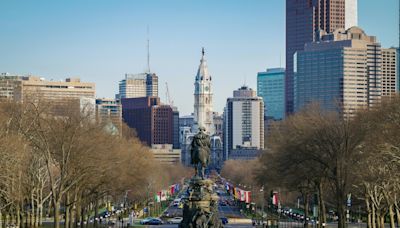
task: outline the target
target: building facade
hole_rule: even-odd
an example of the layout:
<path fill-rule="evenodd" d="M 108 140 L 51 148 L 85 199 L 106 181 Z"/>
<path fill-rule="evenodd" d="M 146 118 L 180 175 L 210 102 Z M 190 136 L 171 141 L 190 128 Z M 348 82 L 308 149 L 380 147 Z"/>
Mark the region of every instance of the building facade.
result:
<path fill-rule="evenodd" d="M 83 97 L 95 99 L 95 84 L 93 83 L 81 82 L 79 78 L 68 78 L 64 81 L 49 81 L 39 77 L 32 76 L 22 77 L 22 79 L 18 83 L 14 91 L 14 98 L 18 101 L 22 101 L 26 98 L 33 95 L 37 96 L 39 98 L 47 100 L 62 102 L 75 99 L 79 99 Z"/>
<path fill-rule="evenodd" d="M 177 108 L 178 107 L 172 107 L 173 113 L 173 148 L 175 149 L 179 149 L 181 148 L 180 143 L 180 129 L 179 116 L 179 112 Z"/>
<path fill-rule="evenodd" d="M 181 162 L 181 153 L 180 149 L 174 149 L 172 144 L 153 144 L 151 147 L 151 151 L 154 157 L 154 159 L 162 164 L 166 164 L 173 165 Z"/>
<path fill-rule="evenodd" d="M 125 98 L 121 99 L 122 109 L 122 116 L 125 123 L 131 128 L 135 129 L 137 135 L 140 140 L 150 146 L 154 144 L 173 144 L 174 127 L 173 109 L 168 105 L 164 105 L 160 103 L 160 98 L 156 97 L 143 97 L 139 98 Z"/>
<path fill-rule="evenodd" d="M 10 99 L 10 100 L 14 99 L 14 91 L 17 86 L 20 82 L 22 80 L 23 76 L 6 73 L 1 73 L 0 76 L 0 99 Z"/>
<path fill-rule="evenodd" d="M 312 42 L 317 40 L 321 32 L 331 33 L 337 29 L 343 29 L 352 27 L 357 25 L 357 0 L 310 0 L 306 1 L 290 0 L 286 0 L 286 75 L 285 79 L 286 95 L 286 112 L 291 114 L 294 110 L 294 92 L 293 88 L 294 73 L 293 69 L 294 65 L 293 56 L 297 51 L 303 50 L 306 43 Z M 345 19 L 347 15 L 350 19 Z"/>
<path fill-rule="evenodd" d="M 140 74 L 125 74 L 125 78 L 119 82 L 119 92 L 118 97 L 119 99 L 126 98 L 135 98 L 140 97 L 153 96 L 158 97 L 158 76 L 153 73 L 142 73 Z"/>
<path fill-rule="evenodd" d="M 233 98 L 228 98 L 224 112 L 224 135 L 223 146 L 226 159 L 229 159 L 230 151 L 240 147 L 250 147 L 260 149 L 264 149 L 264 104 L 262 98 L 257 96 L 255 91 L 245 86 L 243 86 L 233 92 Z"/>
<path fill-rule="evenodd" d="M 387 48 L 382 48 L 382 96 L 386 97 L 395 96 L 398 91 L 398 67 L 397 68 L 398 56 L 397 50 L 396 48 L 392 48 L 386 49 Z"/>
<path fill-rule="evenodd" d="M 298 51 L 295 55 L 296 60 L 295 67 L 295 110 L 298 111 L 310 102 L 318 102 L 323 109 L 334 111 L 341 110 L 345 116 L 352 116 L 357 109 L 368 108 L 380 103 L 382 92 L 382 51 L 381 46 L 377 41 L 375 37 L 366 35 L 364 31 L 357 27 L 353 27 L 347 30 L 338 30 L 331 34 L 322 37 L 321 41 L 306 44 L 304 51 Z"/>
<path fill-rule="evenodd" d="M 207 134 L 212 135 L 214 134 L 213 115 L 213 101 L 212 82 L 212 78 L 208 71 L 207 63 L 204 57 L 204 47 L 203 49 L 199 67 L 196 75 L 194 84 L 195 88 L 194 93 L 194 119 L 195 125 L 205 127 Z"/>
<path fill-rule="evenodd" d="M 259 72 L 257 75 L 257 95 L 263 98 L 264 104 L 264 111 L 265 119 L 282 120 L 285 116 L 285 69 L 281 68 L 274 68 L 270 69 L 267 69 L 266 72 Z"/>
<path fill-rule="evenodd" d="M 115 99 L 103 98 L 99 98 L 97 99 L 96 100 L 96 118 L 98 122 L 107 124 L 106 125 L 108 130 L 113 134 L 121 134 L 122 132 L 122 107 L 120 103 L 116 100 Z"/>

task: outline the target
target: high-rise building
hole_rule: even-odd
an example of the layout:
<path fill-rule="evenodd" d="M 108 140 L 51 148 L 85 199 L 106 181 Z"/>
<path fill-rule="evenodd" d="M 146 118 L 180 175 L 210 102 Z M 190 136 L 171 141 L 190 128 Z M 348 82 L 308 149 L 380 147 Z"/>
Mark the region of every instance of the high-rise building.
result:
<path fill-rule="evenodd" d="M 222 168 L 223 162 L 223 149 L 221 137 L 217 135 L 215 135 L 210 137 L 211 145 L 210 154 L 211 160 L 209 164 L 208 168 L 212 170 L 216 170 L 218 171 Z"/>
<path fill-rule="evenodd" d="M 119 82 L 119 93 L 118 95 L 119 99 L 126 98 L 133 98 L 151 96 L 158 96 L 158 76 L 153 73 L 142 73 L 140 74 L 125 74 L 125 78 Z"/>
<path fill-rule="evenodd" d="M 322 108 L 333 111 L 341 110 L 345 116 L 352 116 L 357 109 L 371 107 L 380 102 L 382 93 L 382 51 L 380 43 L 377 42 L 376 37 L 366 35 L 364 31 L 357 27 L 353 27 L 347 30 L 337 30 L 333 33 L 322 37 L 321 41 L 317 42 L 307 43 L 303 51 L 298 51 L 295 55 L 295 89 L 295 111 L 299 110 L 307 104 L 311 102 L 318 102 Z"/>
<path fill-rule="evenodd" d="M 358 0 L 345 0 L 345 29 L 348 29 L 354 26 L 358 26 Z"/>
<path fill-rule="evenodd" d="M 294 109 L 293 72 L 293 56 L 296 52 L 304 49 L 305 43 L 316 41 L 320 37 L 320 33 L 330 33 L 338 29 L 343 29 L 357 25 L 357 0 L 306 0 L 286 0 L 286 75 L 285 79 L 286 95 L 285 99 L 286 107 L 286 113 L 292 113 Z M 346 16 L 351 17 L 346 21 Z"/>
<path fill-rule="evenodd" d="M 179 112 L 177 108 L 178 107 L 172 107 L 173 113 L 173 148 L 176 149 L 180 149 L 180 129 L 179 116 Z"/>
<path fill-rule="evenodd" d="M 114 99 L 104 98 L 98 98 L 100 99 L 96 99 L 96 118 L 98 122 L 107 124 L 106 125 L 108 130 L 113 134 L 120 134 L 122 131 L 122 107 L 120 103 Z"/>
<path fill-rule="evenodd" d="M 263 98 L 264 104 L 264 111 L 265 119 L 282 120 L 285 116 L 285 68 L 273 68 L 268 70 L 265 72 L 259 72 L 257 75 L 257 95 Z"/>
<path fill-rule="evenodd" d="M 397 69 L 398 71 L 397 64 L 398 58 L 397 54 L 397 50 L 396 48 L 392 48 L 386 49 L 387 48 L 382 48 L 382 96 L 395 96 L 398 91 L 398 80 L 397 73 L 398 75 Z"/>
<path fill-rule="evenodd" d="M 174 129 L 173 116 L 173 109 L 168 105 L 164 105 L 160 103 L 160 99 L 157 97 L 142 97 L 140 98 L 124 98 L 121 100 L 122 108 L 122 116 L 125 123 L 131 128 L 135 129 L 138 137 L 140 140 L 150 146 L 154 144 L 173 144 Z"/>
<path fill-rule="evenodd" d="M 204 47 L 202 50 L 202 55 L 199 67 L 196 76 L 194 86 L 195 86 L 194 97 L 194 121 L 198 128 L 200 126 L 205 127 L 207 134 L 212 135 L 214 134 L 213 115 L 213 101 L 212 82 L 212 78 L 208 71 L 207 63 L 204 57 Z"/>
<path fill-rule="evenodd" d="M 257 96 L 255 91 L 245 86 L 243 86 L 233 92 L 233 97 L 228 98 L 224 112 L 224 138 L 223 143 L 225 156 L 228 160 L 232 150 L 239 148 L 247 148 L 264 149 L 264 104 L 262 98 Z"/>
<path fill-rule="evenodd" d="M 214 132 L 214 135 L 220 136 L 222 140 L 223 132 L 223 115 L 218 114 L 218 112 L 214 112 L 213 115 Z"/>

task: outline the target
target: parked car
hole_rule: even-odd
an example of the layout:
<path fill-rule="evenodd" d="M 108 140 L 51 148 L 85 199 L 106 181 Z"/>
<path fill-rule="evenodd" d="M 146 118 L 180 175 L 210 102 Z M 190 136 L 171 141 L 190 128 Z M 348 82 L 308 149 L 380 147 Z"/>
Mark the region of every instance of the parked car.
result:
<path fill-rule="evenodd" d="M 222 217 L 220 218 L 223 225 L 227 224 L 228 223 L 228 219 L 226 217 Z"/>
<path fill-rule="evenodd" d="M 148 217 L 143 219 L 140 221 L 140 224 L 144 225 L 145 224 L 146 224 L 153 219 L 155 218 L 152 217 Z"/>
<path fill-rule="evenodd" d="M 169 225 L 170 224 L 180 224 L 182 222 L 183 218 L 181 217 L 175 217 L 168 220 Z"/>
<path fill-rule="evenodd" d="M 144 224 L 146 225 L 159 225 L 163 224 L 163 221 L 157 218 L 154 218 L 149 221 Z"/>

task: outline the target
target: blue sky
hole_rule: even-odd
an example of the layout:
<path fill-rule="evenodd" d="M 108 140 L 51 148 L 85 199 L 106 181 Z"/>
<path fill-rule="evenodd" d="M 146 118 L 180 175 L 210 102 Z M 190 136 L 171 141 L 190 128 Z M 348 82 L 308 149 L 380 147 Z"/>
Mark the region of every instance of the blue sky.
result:
<path fill-rule="evenodd" d="M 256 73 L 270 67 L 284 66 L 285 40 L 285 0 L 198 0 L 144 0 L 140 1 L 80 0 L 56 1 L 52 0 L 30 1 L 0 0 L 0 7 L 0 72 L 41 75 L 47 79 L 59 80 L 71 76 L 78 76 L 85 81 L 96 82 L 97 97 L 113 97 L 118 88 L 118 81 L 122 79 L 125 73 L 140 73 L 146 69 L 146 29 L 150 28 L 151 70 L 159 75 L 160 98 L 165 101 L 165 83 L 167 81 L 172 98 L 182 114 L 189 114 L 193 109 L 193 84 L 201 54 L 201 47 L 205 47 L 210 72 L 214 80 L 214 106 L 216 111 L 222 112 L 227 97 L 231 96 L 233 90 L 245 83 L 256 89 Z M 368 34 L 377 36 L 383 47 L 398 46 L 398 0 L 359 0 L 359 24 Z"/>

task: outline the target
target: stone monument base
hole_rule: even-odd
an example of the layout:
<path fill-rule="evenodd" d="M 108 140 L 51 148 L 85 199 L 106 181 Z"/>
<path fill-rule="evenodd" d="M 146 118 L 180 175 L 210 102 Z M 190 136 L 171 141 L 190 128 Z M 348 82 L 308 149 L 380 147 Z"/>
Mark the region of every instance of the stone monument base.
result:
<path fill-rule="evenodd" d="M 184 201 L 183 216 L 183 220 L 178 227 L 183 228 L 219 228 L 223 227 L 219 217 L 218 210 L 218 201 L 219 197 L 214 193 L 213 188 L 214 182 L 209 179 L 203 179 L 199 177 L 195 176 L 190 180 L 188 189 L 189 191 L 189 195 Z"/>

